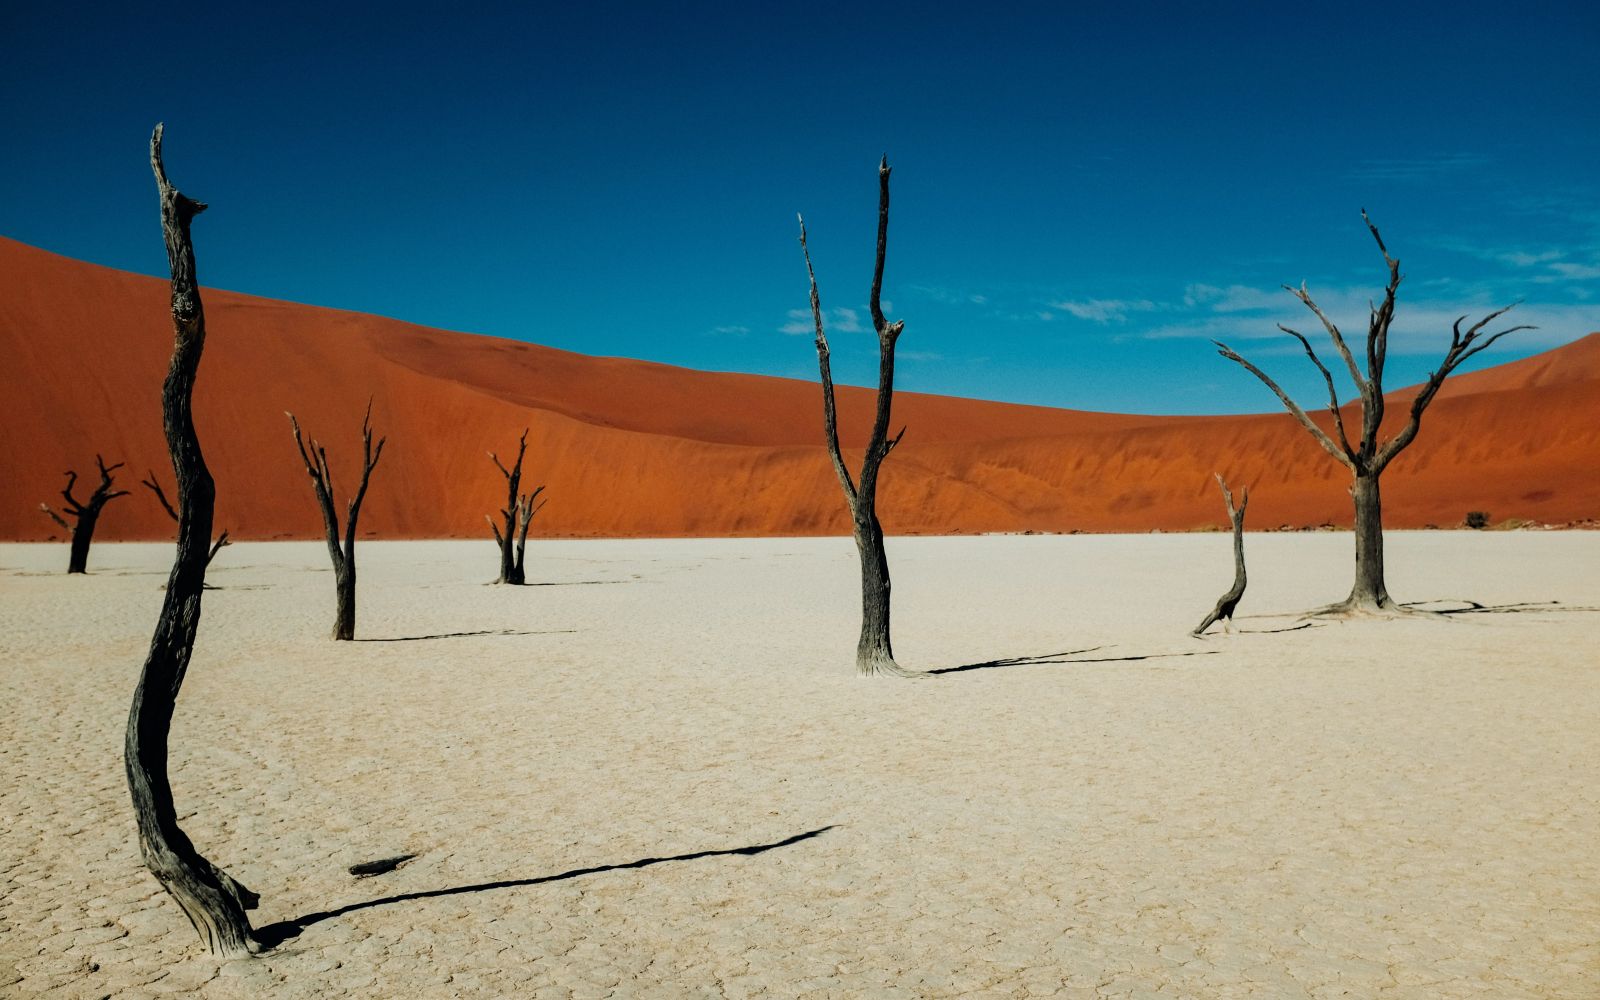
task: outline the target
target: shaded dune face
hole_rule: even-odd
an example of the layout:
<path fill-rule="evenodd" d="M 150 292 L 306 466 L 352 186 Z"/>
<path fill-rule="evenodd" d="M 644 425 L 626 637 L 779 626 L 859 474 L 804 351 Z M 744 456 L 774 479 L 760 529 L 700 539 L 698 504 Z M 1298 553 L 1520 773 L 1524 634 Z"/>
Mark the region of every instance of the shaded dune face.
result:
<path fill-rule="evenodd" d="M 429 329 L 389 319 L 207 290 L 208 344 L 195 395 L 196 422 L 218 486 L 217 523 L 241 539 L 318 538 L 321 524 L 283 414 L 288 409 L 327 447 L 339 494 L 358 479 L 361 412 L 372 396 L 374 427 L 390 440 L 361 516 L 362 534 L 398 538 L 489 536 L 483 517 L 503 504 L 503 480 L 484 453 L 510 453 L 523 426 L 531 427 L 525 483 L 547 485 L 550 503 L 535 519 L 534 536 L 848 535 L 849 523 L 822 440 L 819 390 L 812 382 L 688 370 L 632 360 L 590 357 L 520 342 Z M 879 511 L 890 533 L 1184 530 L 1226 523 L 1211 474 L 1252 486 L 1250 528 L 1350 523 L 1347 475 L 1286 415 L 1159 417 L 1096 413 L 897 393 L 894 420 L 912 428 L 885 467 Z M 118 485 L 136 492 L 107 509 L 95 537 L 105 540 L 170 539 L 172 523 L 137 481 L 150 468 L 171 487 L 158 398 L 172 343 L 165 282 L 71 260 L 0 238 L 0 425 L 5 428 L 5 474 L 0 476 L 0 539 L 43 540 L 60 534 L 37 505 L 57 498 L 66 468 L 91 469 L 95 452 L 128 464 Z M 1384 476 L 1385 520 L 1394 528 L 1459 525 L 1468 510 L 1556 523 L 1600 516 L 1600 333 L 1556 350 L 1450 380 L 1426 417 L 1419 441 Z M 872 415 L 871 390 L 840 388 L 840 432 L 847 451 L 864 445 Z M 1398 427 L 1412 393 L 1394 392 L 1388 418 Z"/>

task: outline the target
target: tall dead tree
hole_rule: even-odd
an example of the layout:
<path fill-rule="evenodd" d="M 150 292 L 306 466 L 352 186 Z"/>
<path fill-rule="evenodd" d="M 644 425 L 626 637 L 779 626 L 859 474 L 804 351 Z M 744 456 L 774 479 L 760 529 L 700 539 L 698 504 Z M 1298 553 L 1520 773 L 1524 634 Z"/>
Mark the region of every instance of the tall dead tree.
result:
<path fill-rule="evenodd" d="M 1220 474 L 1215 474 L 1223 495 L 1232 528 L 1235 577 L 1233 584 L 1218 600 L 1210 613 L 1191 633 L 1198 637 L 1217 620 L 1223 620 L 1225 629 L 1231 631 L 1233 614 L 1246 589 L 1247 577 L 1243 546 L 1243 521 L 1249 498 L 1248 486 L 1242 491 L 1239 505 L 1235 506 L 1233 495 L 1226 482 Z"/>
<path fill-rule="evenodd" d="M 191 398 L 205 339 L 205 325 L 190 234 L 190 223 L 206 206 L 183 195 L 168 182 L 162 162 L 162 125 L 152 135 L 150 157 L 160 196 L 162 222 L 171 273 L 171 306 L 176 342 L 162 395 L 165 434 L 176 475 L 178 502 L 178 539 L 175 559 L 151 645 L 132 699 L 125 740 L 125 767 L 145 863 L 169 894 L 177 901 L 212 954 L 233 958 L 259 949 L 245 911 L 255 908 L 259 897 L 200 854 L 179 825 L 168 776 L 168 736 L 176 700 L 190 660 L 200 620 L 216 492 L 192 421 Z"/>
<path fill-rule="evenodd" d="M 1444 382 L 1459 365 L 1509 333 L 1533 328 L 1522 324 L 1485 336 L 1483 330 L 1513 306 L 1492 311 L 1463 332 L 1464 315 L 1454 322 L 1449 350 L 1412 400 L 1406 422 L 1395 435 L 1380 444 L 1379 435 L 1385 412 L 1383 381 L 1390 326 L 1394 316 L 1397 290 L 1402 280 L 1399 261 L 1390 255 L 1378 230 L 1363 209 L 1362 217 L 1385 260 L 1389 277 L 1381 304 L 1370 305 L 1364 372 L 1339 329 L 1312 299 L 1303 283 L 1298 289 L 1283 286 L 1314 314 L 1328 334 L 1350 374 L 1360 397 L 1362 424 L 1358 441 L 1352 445 L 1346 431 L 1333 378 L 1304 335 L 1279 323 L 1279 329 L 1297 339 L 1326 384 L 1333 433 L 1315 423 L 1266 373 L 1222 343 L 1214 341 L 1222 356 L 1241 365 L 1263 382 L 1327 453 L 1351 471 L 1356 559 L 1355 581 L 1348 598 L 1315 613 L 1320 615 L 1405 614 L 1385 589 L 1380 476 L 1397 455 L 1414 441 L 1423 415 Z"/>
<path fill-rule="evenodd" d="M 367 491 L 371 473 L 378 463 L 386 438 L 379 438 L 375 448 L 370 424 L 371 404 L 370 399 L 363 422 L 363 464 L 359 488 L 348 502 L 342 549 L 338 519 L 333 498 L 333 479 L 324 448 L 313 438 L 308 449 L 302 437 L 300 426 L 292 413 L 288 413 L 294 439 L 312 484 L 323 517 L 327 544 L 335 572 L 336 592 L 336 617 L 331 637 L 337 640 L 353 640 L 356 609 L 356 576 L 355 549 L 359 513 Z"/>
<path fill-rule="evenodd" d="M 64 517 L 46 504 L 40 503 L 41 510 L 61 527 L 71 533 L 68 574 L 86 574 L 87 557 L 97 523 L 103 508 L 109 501 L 130 494 L 125 490 L 113 490 L 114 480 L 112 473 L 124 464 L 119 462 L 108 467 L 98 453 L 95 460 L 100 473 L 100 481 L 85 502 L 80 503 L 73 494 L 78 477 L 74 470 L 66 471 L 67 483 L 61 493 L 65 501 L 61 511 L 74 519 L 70 525 Z"/>
<path fill-rule="evenodd" d="M 154 471 L 150 470 L 141 484 L 151 490 L 164 510 L 175 523 L 181 523 L 180 515 L 169 501 Z M 228 531 L 224 530 L 211 545 L 207 555 L 207 562 L 208 566 L 221 548 L 231 544 Z"/>
<path fill-rule="evenodd" d="M 800 242 L 807 269 L 823 398 L 825 440 L 852 519 L 853 533 L 861 561 L 863 614 L 857 653 L 858 672 L 863 676 L 884 675 L 919 678 L 927 675 L 904 670 L 893 659 L 890 628 L 891 584 L 882 528 L 876 513 L 876 492 L 881 464 L 904 436 L 904 426 L 894 438 L 888 438 L 892 403 L 896 341 L 902 332 L 904 321 L 887 322 L 881 308 L 880 299 L 887 241 L 891 170 L 885 156 L 879 166 L 879 205 L 876 252 L 869 306 L 879 346 L 879 378 L 874 422 L 863 458 L 858 480 L 853 481 L 842 454 L 838 435 L 835 393 L 817 283 L 806 240 L 805 222 L 800 217 Z"/>
<path fill-rule="evenodd" d="M 525 429 L 519 441 L 519 450 L 513 466 L 508 470 L 493 451 L 487 454 L 507 481 L 508 497 L 506 506 L 500 510 L 502 524 L 497 524 L 493 516 L 485 515 L 501 553 L 500 574 L 496 584 L 525 585 L 525 545 L 530 522 L 535 513 L 544 506 L 544 501 L 535 502 L 546 488 L 542 484 L 530 494 L 519 494 L 528 430 Z"/>

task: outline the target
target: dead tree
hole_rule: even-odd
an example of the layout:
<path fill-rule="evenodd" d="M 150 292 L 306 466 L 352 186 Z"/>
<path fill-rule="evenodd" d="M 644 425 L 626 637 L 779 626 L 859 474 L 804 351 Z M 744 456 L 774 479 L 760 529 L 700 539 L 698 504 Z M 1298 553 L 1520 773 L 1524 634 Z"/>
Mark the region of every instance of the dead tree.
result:
<path fill-rule="evenodd" d="M 192 417 L 191 396 L 205 340 L 205 325 L 190 234 L 190 221 L 206 207 L 182 194 L 167 181 L 161 157 L 162 127 L 157 125 L 151 140 L 151 162 L 160 194 L 161 214 L 171 273 L 171 306 L 176 342 L 162 395 L 165 435 L 176 473 L 178 502 L 178 539 L 175 559 L 152 641 L 133 699 L 126 732 L 125 767 L 145 864 L 181 907 L 212 954 L 231 958 L 255 952 L 258 946 L 245 911 L 255 908 L 259 897 L 200 854 L 179 825 L 168 777 L 168 736 L 176 701 L 192 654 L 199 625 L 215 497 L 214 483 L 204 460 Z"/>
<path fill-rule="evenodd" d="M 169 501 L 153 470 L 149 470 L 145 479 L 140 483 L 152 491 L 164 510 L 175 523 L 181 523 L 179 514 Z M 208 566 L 221 548 L 231 544 L 228 531 L 224 530 L 211 545 L 207 555 L 207 562 Z"/>
<path fill-rule="evenodd" d="M 807 244 L 803 216 L 800 220 L 800 241 L 808 275 L 823 398 L 825 440 L 852 519 L 853 533 L 861 561 L 863 614 L 857 653 L 859 674 L 921 677 L 926 675 L 905 670 L 895 662 L 891 648 L 890 613 L 891 584 L 882 528 L 876 513 L 876 492 L 881 464 L 902 439 L 905 427 L 892 439 L 888 437 L 892 402 L 896 343 L 904 325 L 903 321 L 888 322 L 882 312 L 880 298 L 887 241 L 891 168 L 884 157 L 879 166 L 879 207 L 876 252 L 869 306 L 879 345 L 879 377 L 874 424 L 864 454 L 858 480 L 853 481 L 844 461 L 838 437 L 835 393 L 817 283 Z"/>
<path fill-rule="evenodd" d="M 1235 507 L 1233 495 L 1226 482 L 1220 474 L 1215 474 L 1223 495 L 1232 527 L 1235 570 L 1235 578 L 1231 588 L 1219 598 L 1211 612 L 1191 633 L 1198 637 L 1217 620 L 1223 620 L 1225 629 L 1231 631 L 1233 614 L 1246 589 L 1247 578 L 1243 546 L 1243 521 L 1249 498 L 1248 486 L 1242 491 L 1239 505 Z"/>
<path fill-rule="evenodd" d="M 324 448 L 313 438 L 308 449 L 302 438 L 301 430 L 293 414 L 288 412 L 294 439 L 312 484 L 323 517 L 326 539 L 335 574 L 336 590 L 336 617 L 331 637 L 337 640 L 353 640 L 356 608 L 356 577 L 355 546 L 360 509 L 367 491 L 371 474 L 378 462 L 387 438 L 380 438 L 374 448 L 370 422 L 371 404 L 370 399 L 363 422 L 363 468 L 358 490 L 348 502 L 342 549 L 337 513 L 334 505 L 332 476 Z"/>
<path fill-rule="evenodd" d="M 68 574 L 85 574 L 89 549 L 98 519 L 104 507 L 109 501 L 130 494 L 125 490 L 113 490 L 114 480 L 112 473 L 124 464 L 119 462 L 108 467 L 98 453 L 95 460 L 100 473 L 100 481 L 85 503 L 80 503 L 73 495 L 78 476 L 74 470 L 66 471 L 67 482 L 62 492 L 65 503 L 62 508 L 64 513 L 73 518 L 73 523 L 69 524 L 62 516 L 46 504 L 40 503 L 40 509 L 57 524 L 71 533 Z"/>
<path fill-rule="evenodd" d="M 1519 324 L 1484 337 L 1482 330 L 1513 306 L 1494 310 L 1463 332 L 1464 315 L 1454 322 L 1449 350 L 1412 400 L 1406 422 L 1395 435 L 1380 444 L 1378 439 L 1385 412 L 1383 381 L 1390 326 L 1394 316 L 1397 290 L 1402 280 L 1399 261 L 1390 255 L 1378 230 L 1363 210 L 1362 217 L 1384 258 L 1389 276 L 1381 304 L 1370 305 L 1364 371 L 1337 326 L 1323 313 L 1302 284 L 1298 289 L 1283 286 L 1314 314 L 1328 334 L 1348 370 L 1359 394 L 1362 424 L 1358 441 L 1352 445 L 1346 431 L 1333 378 L 1304 335 L 1279 323 L 1279 329 L 1297 339 L 1327 385 L 1332 433 L 1317 424 L 1263 371 L 1221 342 L 1214 341 L 1221 356 L 1238 363 L 1262 381 L 1326 452 L 1351 471 L 1356 559 L 1355 581 L 1348 598 L 1313 613 L 1321 616 L 1376 615 L 1394 616 L 1407 613 L 1390 597 L 1385 586 L 1380 487 L 1380 476 L 1397 455 L 1415 440 L 1423 414 L 1448 376 L 1464 361 L 1484 350 L 1506 334 L 1533 327 Z"/>
<path fill-rule="evenodd" d="M 534 504 L 545 488 L 542 484 L 530 494 L 519 494 L 528 430 L 525 429 L 519 441 L 519 450 L 514 465 L 508 470 L 492 451 L 487 453 L 508 483 L 508 498 L 506 506 L 500 510 L 503 527 L 490 515 L 484 515 L 490 525 L 501 554 L 500 572 L 497 584 L 525 585 L 525 545 L 530 522 L 535 513 L 544 506 L 544 500 Z"/>

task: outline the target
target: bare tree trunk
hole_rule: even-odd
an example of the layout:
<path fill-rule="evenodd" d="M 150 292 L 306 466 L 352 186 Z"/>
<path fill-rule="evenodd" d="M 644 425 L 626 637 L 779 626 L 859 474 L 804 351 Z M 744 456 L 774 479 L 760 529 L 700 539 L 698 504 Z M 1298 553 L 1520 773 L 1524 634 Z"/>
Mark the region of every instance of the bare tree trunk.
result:
<path fill-rule="evenodd" d="M 1384 547 L 1379 476 L 1375 475 L 1356 476 L 1351 488 L 1354 505 L 1354 524 L 1356 572 L 1352 591 L 1344 603 L 1344 609 L 1352 612 L 1393 610 L 1397 607 L 1386 590 L 1384 571 Z"/>
<path fill-rule="evenodd" d="M 332 634 L 333 640 L 352 641 L 354 637 L 356 610 L 356 571 L 353 559 L 343 562 L 335 569 L 336 587 L 336 616 Z"/>
<path fill-rule="evenodd" d="M 1221 475 L 1217 473 L 1216 478 L 1222 491 L 1232 528 L 1235 575 L 1233 584 L 1218 600 L 1212 610 L 1191 633 L 1198 637 L 1217 620 L 1223 620 L 1230 631 L 1233 614 L 1245 591 L 1247 584 L 1247 577 L 1243 545 L 1243 521 L 1249 498 L 1248 488 L 1242 491 L 1240 503 L 1235 507 L 1232 493 Z"/>
<path fill-rule="evenodd" d="M 536 506 L 534 500 L 541 495 L 545 488 L 542 484 L 531 494 L 519 497 L 517 509 L 517 538 L 513 568 L 516 583 L 520 585 L 526 583 L 525 554 L 527 537 L 532 518 L 544 505 L 546 501 L 540 501 Z"/>
<path fill-rule="evenodd" d="M 857 654 L 858 671 L 862 676 L 882 675 L 901 676 L 911 673 L 895 663 L 891 641 L 891 583 L 882 528 L 874 512 L 869 511 L 854 521 L 854 536 L 861 562 L 862 586 L 862 622 Z"/>
<path fill-rule="evenodd" d="M 68 574 L 86 574 L 87 559 L 98 518 L 98 512 L 87 512 L 76 520 L 70 544 Z"/>
<path fill-rule="evenodd" d="M 307 449 L 297 420 L 292 413 L 286 414 L 290 420 L 294 439 L 313 487 L 323 517 L 326 541 L 335 573 L 336 593 L 336 614 L 332 634 L 334 640 L 353 641 L 356 609 L 356 582 L 355 547 L 359 514 L 372 475 L 387 439 L 379 439 L 374 449 L 370 417 L 372 405 L 370 399 L 363 423 L 363 463 L 360 484 L 355 494 L 348 502 L 342 548 L 337 514 L 333 501 L 332 476 L 324 448 L 313 438 Z"/>
<path fill-rule="evenodd" d="M 162 395 L 165 434 L 176 472 L 180 510 L 177 552 L 151 646 L 132 700 L 125 741 L 126 774 L 137 823 L 142 854 L 148 868 L 181 907 L 212 954 L 231 958 L 255 952 L 258 946 L 245 911 L 256 907 L 258 897 L 200 854 L 178 824 L 168 777 L 168 735 L 178 693 L 192 654 L 200 619 L 215 492 L 192 420 L 191 397 L 206 334 L 189 233 L 192 218 L 206 207 L 184 196 L 168 183 L 161 160 L 162 127 L 158 125 L 151 140 L 151 161 L 161 195 L 162 218 L 170 265 L 175 347 Z"/>
<path fill-rule="evenodd" d="M 495 533 L 500 549 L 500 571 L 496 584 L 521 585 L 525 584 L 525 577 L 517 563 L 515 537 L 511 534 L 503 534 L 496 525 Z"/>
<path fill-rule="evenodd" d="M 808 275 L 823 398 L 825 442 L 852 518 L 854 538 L 861 558 L 863 615 L 857 657 L 858 674 L 865 676 L 882 675 L 923 678 L 928 674 L 904 670 L 894 661 L 890 639 L 890 578 L 882 528 L 875 511 L 876 492 L 881 464 L 903 437 L 904 427 L 892 440 L 888 436 L 892 406 L 896 344 L 904 325 L 903 321 L 888 322 L 881 309 L 881 290 L 887 243 L 890 169 L 884 157 L 879 166 L 880 192 L 876 255 L 869 305 L 879 344 L 879 380 L 874 421 L 857 482 L 845 465 L 838 437 L 835 392 L 831 371 L 830 350 L 824 329 L 819 292 L 809 252 L 804 221 L 800 220 L 800 241 Z"/>

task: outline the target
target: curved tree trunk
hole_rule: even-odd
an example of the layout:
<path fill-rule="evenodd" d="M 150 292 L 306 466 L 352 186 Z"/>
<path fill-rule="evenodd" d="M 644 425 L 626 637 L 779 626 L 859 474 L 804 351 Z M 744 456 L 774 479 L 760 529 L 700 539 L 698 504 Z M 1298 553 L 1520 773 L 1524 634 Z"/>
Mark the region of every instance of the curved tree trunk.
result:
<path fill-rule="evenodd" d="M 1230 490 L 1222 476 L 1217 473 L 1216 478 L 1223 493 L 1232 528 L 1235 577 L 1232 586 L 1219 598 L 1211 612 L 1191 633 L 1195 636 L 1199 636 L 1216 621 L 1223 620 L 1230 629 L 1233 615 L 1246 589 L 1248 581 L 1244 556 L 1243 539 L 1243 521 L 1249 498 L 1249 488 L 1243 489 L 1240 502 L 1236 507 Z"/>
<path fill-rule="evenodd" d="M 212 954 L 231 958 L 258 950 L 246 912 L 259 898 L 201 855 L 179 826 L 168 777 L 168 735 L 178 693 L 191 656 L 200 620 L 215 491 L 192 420 L 191 395 L 206 335 L 189 234 L 190 222 L 205 206 L 186 198 L 167 182 L 161 160 L 162 129 L 158 125 L 150 143 L 152 164 L 161 194 L 162 215 L 170 266 L 175 348 L 162 393 L 165 434 L 175 468 L 180 510 L 177 550 L 156 629 L 132 702 L 125 738 L 126 773 L 145 864 L 184 911 Z"/>

